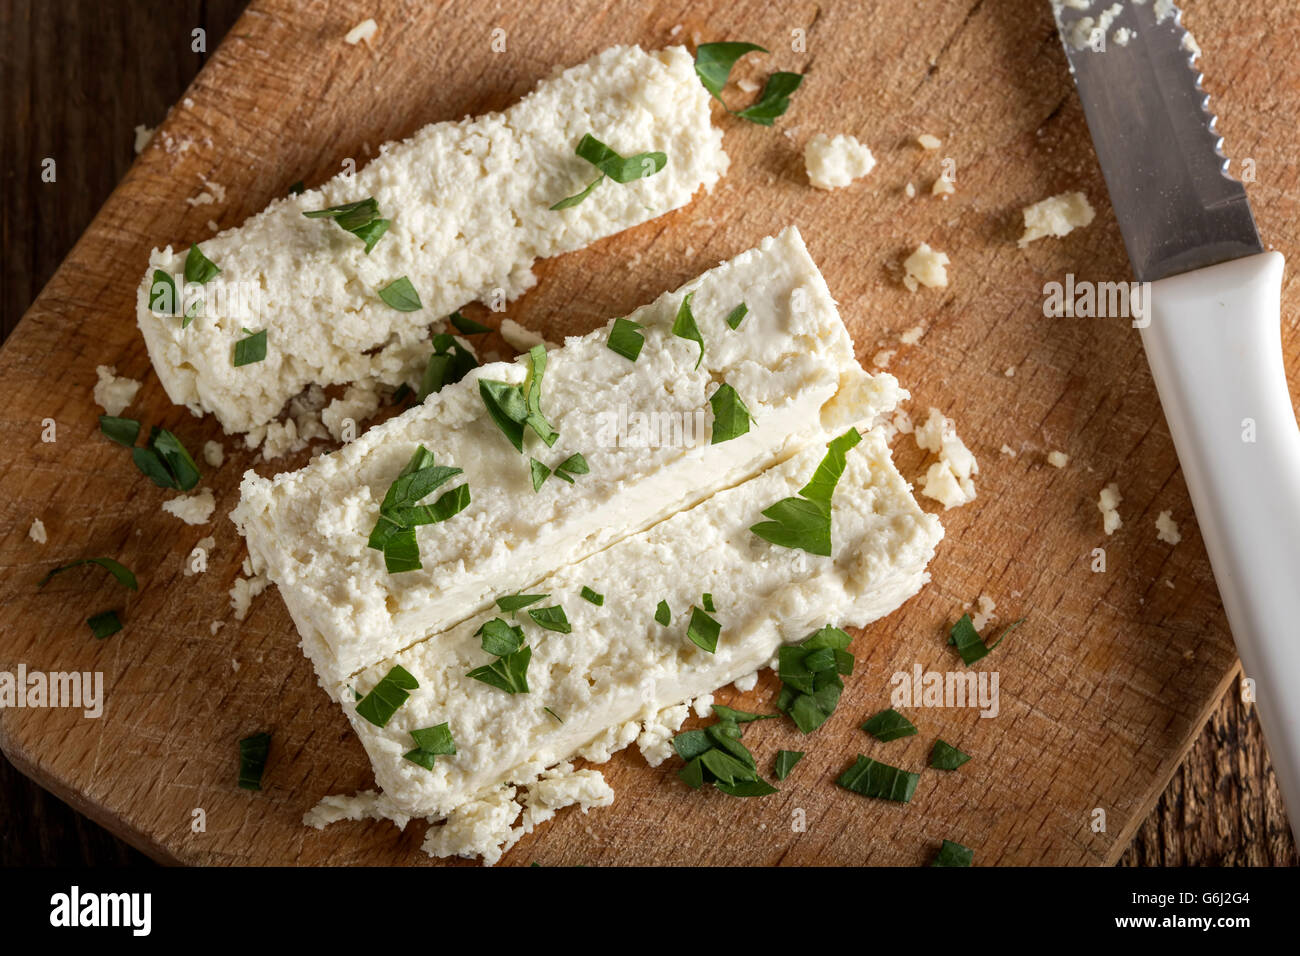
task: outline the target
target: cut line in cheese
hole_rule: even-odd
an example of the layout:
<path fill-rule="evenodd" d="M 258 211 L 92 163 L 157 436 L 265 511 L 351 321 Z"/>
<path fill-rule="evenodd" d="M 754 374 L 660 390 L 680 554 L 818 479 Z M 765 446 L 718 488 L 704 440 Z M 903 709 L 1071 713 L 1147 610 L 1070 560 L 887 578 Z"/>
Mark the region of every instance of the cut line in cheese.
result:
<path fill-rule="evenodd" d="M 426 126 L 404 141 L 387 144 L 366 168 L 273 203 L 241 226 L 202 241 L 202 251 L 222 272 L 203 286 L 183 286 L 186 248 L 154 250 L 137 294 L 137 319 L 156 371 L 171 401 L 216 416 L 228 433 L 249 432 L 274 420 L 289 400 L 307 387 L 352 383 L 415 384 L 429 353 L 429 327 L 471 300 L 497 304 L 520 294 L 536 282 L 530 268 L 536 259 L 569 252 L 685 205 L 700 186 L 711 188 L 728 166 L 720 132 L 710 124 L 710 97 L 696 77 L 691 56 L 682 46 L 651 52 L 621 45 L 541 82 L 533 92 L 504 112 Z M 593 169 L 573 151 L 588 132 L 625 155 L 658 149 L 668 157 L 662 172 L 627 184 L 604 183 L 579 205 L 555 212 L 549 206 L 587 186 Z M 362 241 L 327 219 L 306 219 L 306 212 L 373 197 L 390 226 L 367 256 Z M 403 275 L 411 281 L 424 306 L 415 312 L 400 312 L 380 300 L 378 291 Z M 155 269 L 177 277 L 178 314 L 155 314 L 149 304 Z M 265 361 L 234 367 L 231 354 L 244 329 L 268 331 Z M 201 313 L 184 329 L 181 321 L 195 299 L 203 299 Z"/>
<path fill-rule="evenodd" d="M 853 423 L 872 423 L 906 395 L 892 376 L 864 373 L 825 282 L 793 227 L 631 314 L 646 340 L 635 364 L 607 347 L 608 326 L 548 353 L 541 407 L 561 437 L 551 449 L 532 437 L 521 456 L 488 416 L 478 391 L 479 377 L 521 383 L 526 371 L 519 362 L 488 365 L 301 470 L 267 479 L 246 472 L 233 519 L 244 535 L 256 567 L 277 584 L 324 686 L 331 688 L 347 676 L 489 606 L 495 598 L 530 586 L 557 567 L 583 558 L 757 474 L 811 444 L 819 447 Z M 389 574 L 381 553 L 365 545 L 386 491 L 421 443 L 443 464 L 463 468 L 472 503 L 453 519 L 418 530 L 422 570 Z M 712 412 L 709 398 L 723 382 L 735 389 L 756 420 L 747 434 L 711 445 Z M 575 452 L 584 455 L 591 471 L 571 485 L 553 479 L 534 492 L 529 476 L 528 455 L 553 466 Z M 670 333 L 684 295 L 688 294 L 705 347 Z M 738 329 L 728 328 L 726 317 L 743 301 L 749 309 Z"/>
<path fill-rule="evenodd" d="M 919 590 L 929 577 L 925 569 L 943 532 L 938 520 L 920 509 L 892 462 L 882 433 L 876 429 L 847 454 L 847 466 L 833 496 L 832 557 L 769 545 L 749 530 L 767 506 L 798 491 L 811 477 L 826 451 L 820 444 L 649 529 L 546 577 L 536 588 L 565 609 L 573 633 L 546 632 L 519 614 L 531 655 L 527 676 L 530 693 L 512 695 L 466 676 L 471 669 L 491 662 L 474 631 L 498 613 L 487 611 L 366 670 L 348 684 L 364 695 L 397 663 L 420 683 L 383 729 L 356 715 L 354 695 L 335 689 L 372 762 L 379 787 L 403 813 L 436 818 L 505 784 L 530 779 L 546 768 L 580 754 L 599 761 L 637 736 L 640 722 L 651 720 L 664 708 L 705 695 L 766 665 L 783 643 L 797 641 L 824 625 L 861 626 L 888 614 Z M 410 730 L 449 723 L 458 753 L 438 759 L 431 772 L 402 758 L 411 748 Z M 703 591 L 711 593 L 722 634 L 713 655 L 695 646 L 685 635 L 691 604 L 699 605 Z M 666 628 L 655 621 L 656 604 L 667 600 L 673 616 Z M 606 596 L 600 607 L 579 597 L 585 585 Z"/>

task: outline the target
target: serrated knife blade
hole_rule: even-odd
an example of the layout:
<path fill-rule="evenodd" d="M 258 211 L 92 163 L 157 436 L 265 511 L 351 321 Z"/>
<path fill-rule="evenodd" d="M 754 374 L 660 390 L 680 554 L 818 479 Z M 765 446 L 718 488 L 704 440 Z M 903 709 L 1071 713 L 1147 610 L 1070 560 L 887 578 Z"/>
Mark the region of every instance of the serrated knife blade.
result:
<path fill-rule="evenodd" d="M 1106 0 L 1051 0 L 1058 27 L 1133 270 L 1140 281 L 1152 281 L 1264 251 L 1243 185 L 1228 175 L 1228 165 L 1195 61 L 1198 47 L 1181 24 L 1181 11 L 1169 0 L 1107 4 Z"/>

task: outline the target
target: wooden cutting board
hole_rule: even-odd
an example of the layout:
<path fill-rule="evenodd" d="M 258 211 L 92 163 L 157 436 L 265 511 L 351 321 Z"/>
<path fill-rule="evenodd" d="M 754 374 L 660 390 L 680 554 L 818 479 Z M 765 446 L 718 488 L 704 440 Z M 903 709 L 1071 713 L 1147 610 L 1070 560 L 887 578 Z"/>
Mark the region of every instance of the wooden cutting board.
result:
<path fill-rule="evenodd" d="M 62 709 L 0 710 L 0 744 L 11 761 L 63 799 L 157 858 L 188 863 L 416 864 L 424 826 L 365 822 L 309 831 L 300 818 L 322 796 L 372 787 L 367 760 L 342 715 L 320 691 L 274 588 L 238 623 L 227 598 L 244 552 L 228 519 L 242 471 L 298 468 L 309 454 L 265 464 L 227 438 L 225 465 L 204 475 L 220 506 L 209 527 L 189 527 L 159 509 L 167 495 L 138 474 L 122 450 L 99 437 L 92 391 L 99 363 L 145 382 L 126 414 L 173 429 L 194 453 L 221 428 L 167 402 L 134 324 L 134 291 L 152 245 L 187 244 L 239 223 L 300 178 L 314 184 L 424 124 L 505 107 L 550 73 L 614 44 L 752 40 L 774 52 L 746 59 L 733 78 L 760 80 L 775 68 L 808 72 L 788 114 L 769 130 L 716 113 L 733 166 L 719 188 L 676 213 L 537 267 L 540 283 L 506 314 L 552 338 L 591 330 L 795 222 L 823 270 L 866 365 L 883 349 L 921 418 L 932 404 L 949 414 L 981 461 L 977 502 L 942 515 L 947 533 L 923 593 L 855 638 L 857 669 L 831 722 L 805 739 L 784 720 L 754 725 L 745 738 L 767 770 L 778 747 L 809 752 L 778 794 L 757 801 L 689 791 L 675 779 L 676 760 L 650 770 L 633 747 L 603 768 L 619 797 L 612 809 L 564 812 L 504 858 L 512 864 L 923 864 L 943 837 L 973 846 L 978 864 L 1114 862 L 1236 671 L 1236 657 L 1137 334 L 1124 319 L 1053 319 L 1042 316 L 1044 281 L 1128 279 L 1128 264 L 1045 2 L 882 3 L 530 3 L 386 3 L 358 0 L 299 9 L 288 1 L 252 4 L 0 351 L 5 442 L 0 451 L 0 671 L 102 671 L 107 695 L 100 720 Z M 1263 236 L 1289 255 L 1296 236 L 1294 133 L 1300 119 L 1300 94 L 1288 68 L 1296 33 L 1285 8 L 1203 0 L 1191 16 L 1232 156 L 1253 158 L 1258 180 L 1249 187 Z M 857 727 L 889 702 L 891 674 L 961 669 L 945 630 L 981 594 L 994 598 L 1001 621 L 1028 618 L 980 667 L 999 676 L 1000 714 L 984 720 L 974 709 L 909 708 L 920 735 L 880 745 Z M 869 801 L 832 783 L 859 752 L 920 771 L 936 735 L 974 755 L 957 773 L 925 772 L 910 806 Z M 807 186 L 801 146 L 814 132 L 857 134 L 880 161 L 867 180 L 827 194 Z M 1018 250 L 1021 206 L 1071 188 L 1087 192 L 1099 214 L 1089 229 Z M 899 260 L 922 239 L 952 256 L 950 288 L 909 293 L 899 284 Z M 262 793 L 236 789 L 237 740 L 264 729 L 274 736 Z M 112 555 L 137 571 L 142 589 L 128 596 L 100 571 L 72 571 L 37 589 L 48 568 L 88 555 Z M 1095 500 L 1108 481 L 1121 487 L 1123 528 L 1105 538 Z M 721 692 L 719 702 L 770 711 L 777 683 L 768 672 L 751 693 Z M 1283 335 L 1293 381 L 1299 369 L 1294 282 L 1284 288 Z M 101 642 L 91 637 L 84 618 L 107 607 L 123 608 L 125 630 Z M 207 534 L 218 542 L 206 574 L 182 574 L 188 552 Z M 944 202 L 928 194 L 946 156 L 955 161 L 957 193 Z M 1169 509 L 1184 533 L 1175 547 L 1156 540 L 1155 515 Z M 896 460 L 912 480 L 924 473 L 924 456 L 904 437 Z M 371 15 L 381 30 L 368 44 L 345 45 L 344 33 Z M 27 539 L 35 517 L 49 529 L 46 545 Z M 936 153 L 915 146 L 925 131 L 944 140 Z M 1053 448 L 1071 455 L 1064 470 L 1044 463 Z M 1106 572 L 1091 570 L 1096 547 L 1106 549 Z M 924 327 L 916 345 L 900 344 L 902 332 Z M 56 442 L 41 441 L 47 419 L 56 422 Z"/>

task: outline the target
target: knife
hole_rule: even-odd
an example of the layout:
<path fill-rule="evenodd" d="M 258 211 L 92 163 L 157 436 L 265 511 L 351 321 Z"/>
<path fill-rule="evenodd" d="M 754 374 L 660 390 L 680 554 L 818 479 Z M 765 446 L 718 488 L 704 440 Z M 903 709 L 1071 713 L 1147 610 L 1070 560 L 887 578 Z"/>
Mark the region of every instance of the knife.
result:
<path fill-rule="evenodd" d="M 1300 436 L 1286 381 L 1279 330 L 1283 255 L 1264 251 L 1242 183 L 1231 178 L 1195 61 L 1200 49 L 1181 24 L 1181 12 L 1168 0 L 1120 5 L 1103 0 L 1052 0 L 1053 11 L 1136 279 L 1150 283 L 1148 320 L 1141 336 L 1244 671 L 1250 681 L 1269 753 L 1296 835 L 1300 839 L 1300 643 Z"/>

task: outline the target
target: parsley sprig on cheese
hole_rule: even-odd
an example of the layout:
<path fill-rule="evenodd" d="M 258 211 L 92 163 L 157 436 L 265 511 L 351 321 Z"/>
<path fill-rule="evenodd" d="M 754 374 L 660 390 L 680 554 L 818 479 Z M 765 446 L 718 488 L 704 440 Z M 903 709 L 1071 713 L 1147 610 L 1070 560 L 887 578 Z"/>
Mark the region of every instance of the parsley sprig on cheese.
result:
<path fill-rule="evenodd" d="M 576 154 L 596 168 L 600 175 L 579 193 L 561 200 L 551 206 L 551 210 L 561 210 L 577 205 L 587 198 L 598 185 L 607 177 L 620 184 L 624 184 L 656 174 L 662 170 L 666 163 L 666 154 L 658 151 L 639 153 L 625 158 L 588 133 L 583 136 L 575 149 Z"/>
<path fill-rule="evenodd" d="M 394 665 L 390 670 L 356 705 L 356 713 L 377 727 L 383 728 L 410 696 L 409 692 L 419 688 L 418 680 L 400 665 Z"/>
<path fill-rule="evenodd" d="M 746 797 L 764 796 L 778 791 L 760 777 L 753 754 L 741 743 L 743 724 L 757 720 L 768 719 L 776 715 L 759 715 L 715 705 L 714 712 L 720 719 L 706 728 L 683 732 L 673 737 L 673 748 L 687 764 L 677 774 L 692 789 L 700 789 L 706 782 L 727 795 Z"/>
<path fill-rule="evenodd" d="M 771 126 L 776 118 L 784 114 L 789 109 L 789 98 L 797 89 L 803 80 L 803 75 L 787 72 L 776 72 L 769 76 L 758 100 L 747 108 L 737 111 L 727 106 L 721 95 L 736 62 L 750 52 L 769 52 L 756 44 L 741 42 L 720 42 L 699 45 L 696 53 L 695 70 L 701 82 L 714 98 L 733 115 L 761 125 Z"/>
<path fill-rule="evenodd" d="M 330 218 L 341 228 L 362 240 L 367 256 L 391 224 L 389 219 L 380 218 L 377 201 L 372 197 L 354 202 L 338 205 L 321 210 L 309 211 L 302 213 L 307 218 Z"/>
<path fill-rule="evenodd" d="M 419 526 L 443 522 L 464 510 L 471 502 L 469 485 L 461 485 L 444 493 L 431 505 L 418 503 L 445 483 L 462 473 L 463 469 L 435 464 L 433 453 L 420 444 L 408 463 L 389 488 L 380 507 L 380 514 L 368 540 L 368 547 L 383 552 L 387 570 L 391 573 L 421 569 L 415 529 Z"/>
<path fill-rule="evenodd" d="M 828 626 L 814 633 L 797 645 L 785 645 L 778 650 L 778 674 L 783 684 L 776 706 L 791 718 L 802 733 L 810 733 L 822 725 L 835 710 L 844 686 L 840 676 L 852 674 L 853 656 L 846 650 L 851 640 L 850 636 L 840 629 Z"/>
<path fill-rule="evenodd" d="M 671 330 L 672 335 L 697 343 L 699 347 L 699 353 L 695 366 L 696 370 L 701 364 L 705 348 L 703 338 L 691 308 L 691 301 L 695 292 L 691 292 L 684 296 L 674 320 Z"/>
<path fill-rule="evenodd" d="M 255 332 L 244 329 L 245 337 L 236 341 L 233 354 L 233 366 L 240 367 L 264 361 L 267 353 L 267 330 L 263 329 Z"/>
<path fill-rule="evenodd" d="M 799 497 L 788 497 L 763 510 L 762 515 L 770 520 L 756 524 L 749 529 L 758 536 L 778 546 L 804 550 L 813 554 L 828 556 L 832 554 L 831 537 L 832 494 L 845 469 L 847 452 L 862 440 L 856 429 L 851 429 L 830 443 L 828 451 L 808 484 L 798 492 Z"/>
<path fill-rule="evenodd" d="M 492 663 L 471 670 L 466 676 L 502 690 L 509 694 L 528 693 L 527 670 L 531 655 L 531 648 L 523 644 L 524 636 L 522 628 L 499 618 L 487 622 L 480 628 L 481 644 L 484 651 L 497 657 Z"/>
<path fill-rule="evenodd" d="M 418 293 L 407 276 L 401 276 L 379 290 L 378 295 L 385 304 L 398 311 L 405 312 L 419 311 L 423 306 Z"/>
<path fill-rule="evenodd" d="M 458 752 L 449 727 L 446 722 L 432 727 L 411 730 L 410 734 L 417 747 L 404 754 L 403 758 L 430 771 L 434 768 L 437 756 L 454 755 Z"/>
<path fill-rule="evenodd" d="M 547 354 L 544 346 L 536 345 L 528 352 L 528 373 L 523 385 L 515 385 L 495 380 L 479 379 L 480 395 L 490 416 L 518 451 L 523 452 L 525 428 L 530 428 L 549 448 L 558 439 L 559 433 L 550 424 L 541 410 L 541 387 L 547 363 Z"/>
<path fill-rule="evenodd" d="M 203 254 L 198 244 L 193 244 L 188 251 L 184 266 L 184 277 L 186 282 L 190 283 L 205 284 L 221 272 L 220 268 Z"/>
<path fill-rule="evenodd" d="M 590 470 L 584 456 L 579 453 L 574 453 L 554 468 L 554 472 L 542 462 L 535 458 L 530 457 L 530 466 L 532 482 L 534 491 L 538 491 L 547 479 L 552 475 L 572 485 L 576 482 L 574 476 L 588 474 Z"/>
<path fill-rule="evenodd" d="M 635 363 L 645 343 L 644 335 L 638 330 L 644 328 L 641 324 L 626 318 L 616 318 L 611 328 L 606 344 L 609 349 Z"/>
<path fill-rule="evenodd" d="M 720 384 L 709 399 L 714 418 L 712 427 L 711 444 L 716 444 L 730 440 L 747 433 L 750 429 L 752 416 L 744 402 L 732 386 L 724 382 Z"/>
<path fill-rule="evenodd" d="M 433 350 L 423 373 L 419 390 L 417 394 L 417 401 L 422 403 L 429 394 L 438 392 L 446 385 L 460 381 L 469 371 L 479 366 L 473 354 L 449 333 L 439 333 L 432 337 Z"/>

